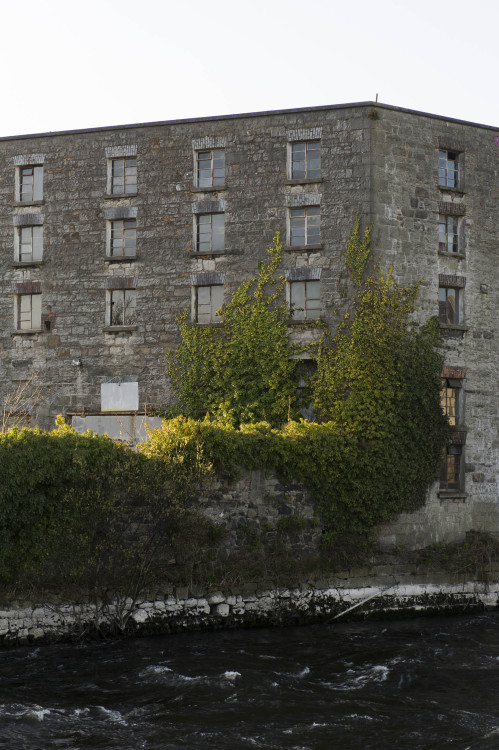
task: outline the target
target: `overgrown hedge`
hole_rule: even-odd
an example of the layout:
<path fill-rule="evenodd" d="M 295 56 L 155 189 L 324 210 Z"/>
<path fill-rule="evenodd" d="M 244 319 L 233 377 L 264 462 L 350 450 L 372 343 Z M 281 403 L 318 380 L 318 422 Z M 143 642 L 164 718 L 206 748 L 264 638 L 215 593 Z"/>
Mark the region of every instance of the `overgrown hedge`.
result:
<path fill-rule="evenodd" d="M 132 597 L 163 575 L 166 551 L 181 527 L 187 524 L 195 485 L 207 472 L 200 461 L 185 462 L 174 450 L 160 461 L 150 458 L 106 437 L 91 433 L 79 434 L 59 421 L 58 428 L 50 433 L 34 429 L 13 430 L 0 436 L 0 582 L 5 587 L 20 586 L 25 592 L 29 587 L 51 589 L 59 592 L 81 590 L 101 598 L 107 590 L 125 590 Z"/>

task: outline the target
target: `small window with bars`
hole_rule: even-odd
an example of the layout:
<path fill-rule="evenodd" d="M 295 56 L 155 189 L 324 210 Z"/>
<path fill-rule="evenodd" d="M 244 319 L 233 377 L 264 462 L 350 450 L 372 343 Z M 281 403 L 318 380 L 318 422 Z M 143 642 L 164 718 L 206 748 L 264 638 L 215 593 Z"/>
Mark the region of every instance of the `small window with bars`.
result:
<path fill-rule="evenodd" d="M 114 220 L 110 221 L 110 230 L 108 254 L 111 257 L 128 257 L 132 258 L 136 256 L 136 218 L 130 218 L 132 219 Z"/>
<path fill-rule="evenodd" d="M 456 188 L 460 187 L 459 155 L 457 152 L 444 150 L 440 150 L 438 158 L 438 184 L 445 187 Z"/>
<path fill-rule="evenodd" d="M 438 294 L 439 316 L 439 323 L 446 325 L 460 325 L 462 322 L 462 288 L 443 286 L 439 286 Z"/>
<path fill-rule="evenodd" d="M 18 294 L 15 300 L 15 325 L 17 330 L 41 330 L 41 294 Z"/>
<path fill-rule="evenodd" d="M 438 221 L 438 232 L 439 252 L 452 253 L 460 253 L 459 230 L 459 220 L 457 216 L 441 214 L 440 213 Z"/>
<path fill-rule="evenodd" d="M 225 216 L 222 212 L 212 214 L 198 214 L 196 217 L 196 251 L 200 253 L 223 252 L 225 248 Z"/>
<path fill-rule="evenodd" d="M 449 444 L 446 449 L 441 466 L 440 479 L 440 490 L 458 492 L 463 490 L 463 445 Z"/>
<path fill-rule="evenodd" d="M 19 200 L 22 202 L 28 202 L 43 201 L 43 166 L 26 166 L 19 169 Z"/>
<path fill-rule="evenodd" d="M 130 157 L 128 158 L 119 158 L 111 160 L 111 194 L 135 194 L 137 191 L 137 161 L 136 157 Z"/>
<path fill-rule="evenodd" d="M 197 187 L 210 187 L 223 186 L 225 183 L 225 149 L 215 149 L 211 150 L 199 151 L 196 154 L 197 169 L 196 171 Z"/>
<path fill-rule="evenodd" d="M 441 404 L 442 412 L 446 415 L 451 426 L 457 426 L 461 423 L 462 411 L 462 380 L 454 378 L 442 378 Z"/>
<path fill-rule="evenodd" d="M 136 324 L 136 290 L 124 289 L 114 289 L 108 291 L 108 307 L 106 324 L 109 326 L 128 326 Z"/>
<path fill-rule="evenodd" d="M 296 142 L 291 144 L 291 179 L 316 179 L 321 177 L 321 141 L 305 141 L 303 142 Z"/>
<path fill-rule="evenodd" d="M 32 226 L 17 227 L 17 251 L 15 260 L 19 262 L 40 262 L 43 257 L 43 226 L 37 225 Z"/>
<path fill-rule="evenodd" d="M 302 281 L 290 281 L 290 295 L 289 293 L 291 315 L 294 320 L 319 320 L 321 311 L 320 292 L 320 280 L 304 280 Z"/>
<path fill-rule="evenodd" d="M 222 321 L 219 312 L 223 304 L 224 289 L 222 285 L 207 285 L 205 286 L 196 286 L 194 289 L 194 321 L 200 324 L 208 324 Z"/>
<path fill-rule="evenodd" d="M 290 246 L 302 246 L 320 244 L 320 206 L 307 206 L 309 207 L 291 208 L 289 216 L 290 238 Z"/>

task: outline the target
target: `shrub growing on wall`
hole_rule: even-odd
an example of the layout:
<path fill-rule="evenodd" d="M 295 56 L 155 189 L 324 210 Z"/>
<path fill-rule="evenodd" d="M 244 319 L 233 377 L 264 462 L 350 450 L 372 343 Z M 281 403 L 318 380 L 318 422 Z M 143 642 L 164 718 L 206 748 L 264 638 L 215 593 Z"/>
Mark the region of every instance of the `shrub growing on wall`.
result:
<path fill-rule="evenodd" d="M 283 297 L 284 277 L 277 277 L 276 272 L 281 261 L 281 246 L 278 232 L 269 251 L 269 261 L 260 265 L 258 274 L 241 284 L 221 310 L 222 326 L 204 328 L 188 321 L 186 315 L 179 319 L 181 342 L 174 355 L 168 358 L 168 371 L 180 410 L 190 416 L 198 416 L 205 411 L 223 416 L 236 424 L 265 420 L 275 426 L 281 426 L 291 416 L 296 416 L 298 407 L 296 361 L 289 358 L 297 352 L 288 339 L 289 310 Z"/>
<path fill-rule="evenodd" d="M 412 320 L 419 289 L 417 285 L 405 288 L 396 283 L 391 268 L 385 276 L 376 268 L 365 278 L 371 257 L 371 227 L 360 233 L 360 219 L 358 215 L 348 244 L 345 260 L 354 291 L 354 304 L 334 335 L 325 332 L 316 351 L 317 371 L 311 386 L 318 424 L 290 422 L 282 432 L 270 429 L 283 425 L 287 403 L 295 403 L 293 391 L 295 387 L 287 331 L 289 313 L 284 302 L 279 303 L 282 281 L 265 297 L 262 291 L 274 281 L 281 255 L 277 239 L 271 251 L 271 262 L 260 270 L 259 276 L 242 285 L 222 311 L 223 327 L 207 331 L 183 322 L 181 329 L 182 339 L 175 361 L 170 361 L 170 373 L 180 400 L 190 414 L 202 406 L 216 415 L 224 406 L 235 416 L 235 423 L 264 418 L 268 426 L 244 426 L 234 432 L 231 423 L 197 426 L 192 422 L 177 422 L 174 429 L 166 428 L 170 441 L 175 432 L 197 437 L 216 466 L 271 466 L 284 474 L 303 480 L 313 491 L 331 540 L 368 536 L 374 527 L 404 510 L 414 509 L 424 502 L 426 491 L 436 476 L 449 429 L 440 407 L 440 376 L 442 360 L 436 349 L 439 334 L 436 319 L 418 327 Z M 147 450 L 161 452 L 165 439 L 159 430 Z"/>

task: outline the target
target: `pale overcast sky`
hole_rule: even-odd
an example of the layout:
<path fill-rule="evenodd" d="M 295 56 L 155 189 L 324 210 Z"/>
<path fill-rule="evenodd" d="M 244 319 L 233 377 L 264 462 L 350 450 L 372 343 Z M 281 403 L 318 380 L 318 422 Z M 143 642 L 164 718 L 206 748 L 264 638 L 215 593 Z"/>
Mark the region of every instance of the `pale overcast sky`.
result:
<path fill-rule="evenodd" d="M 499 98 L 494 81 L 499 68 L 499 0 L 349 0 L 252 0 L 251 4 L 230 0 L 86 0 L 82 4 L 69 0 L 0 0 L 0 52 L 2 97 L 0 136 L 101 126 L 374 100 L 378 92 L 380 102 L 499 127 Z"/>

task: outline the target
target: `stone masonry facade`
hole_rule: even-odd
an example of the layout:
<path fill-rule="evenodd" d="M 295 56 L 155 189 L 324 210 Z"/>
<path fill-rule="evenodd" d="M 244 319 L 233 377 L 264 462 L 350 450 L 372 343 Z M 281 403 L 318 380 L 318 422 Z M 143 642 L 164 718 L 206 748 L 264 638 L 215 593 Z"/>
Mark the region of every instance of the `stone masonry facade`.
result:
<path fill-rule="evenodd" d="M 348 304 L 343 285 L 345 247 L 358 212 L 364 226 L 372 222 L 376 249 L 385 268 L 393 264 L 396 277 L 405 284 L 421 281 L 418 320 L 438 314 L 443 332 L 445 406 L 456 428 L 440 480 L 435 483 L 424 509 L 403 517 L 382 532 L 382 542 L 417 546 L 464 537 L 466 530 L 481 529 L 499 533 L 498 492 L 498 267 L 499 129 L 369 102 L 363 103 L 2 138 L 0 142 L 0 231 L 2 278 L 0 301 L 0 403 L 35 376 L 44 390 L 33 417 L 43 428 L 51 428 L 58 412 L 84 423 L 85 416 L 127 418 L 171 403 L 165 357 L 178 343 L 176 316 L 186 311 L 200 326 L 213 324 L 220 304 L 241 281 L 253 275 L 278 229 L 282 234 L 287 300 L 296 307 L 290 328 L 294 337 L 311 338 L 314 334 L 308 323 L 320 317 L 334 329 L 336 309 Z"/>

